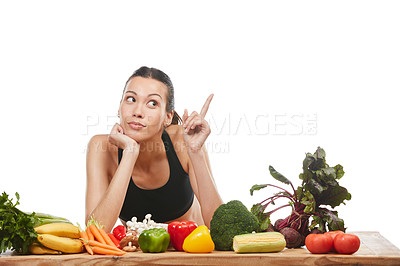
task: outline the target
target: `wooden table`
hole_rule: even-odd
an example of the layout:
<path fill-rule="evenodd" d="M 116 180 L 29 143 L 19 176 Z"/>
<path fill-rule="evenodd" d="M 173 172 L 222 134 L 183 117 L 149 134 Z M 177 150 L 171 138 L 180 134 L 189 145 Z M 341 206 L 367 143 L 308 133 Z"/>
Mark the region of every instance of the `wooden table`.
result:
<path fill-rule="evenodd" d="M 86 253 L 66 255 L 16 255 L 10 253 L 0 254 L 0 265 L 38 265 L 42 266 L 53 265 L 158 265 L 290 265 L 327 265 L 338 264 L 342 265 L 346 264 L 391 265 L 400 265 L 400 249 L 392 244 L 377 232 L 352 232 L 360 237 L 361 241 L 360 249 L 354 255 L 326 254 L 310 254 L 306 248 L 292 249 L 286 249 L 278 253 L 260 253 L 238 254 L 228 251 L 216 251 L 206 254 L 192 254 L 170 250 L 164 253 L 143 253 L 140 251 L 129 253 L 123 256 L 119 256 L 90 255 Z"/>

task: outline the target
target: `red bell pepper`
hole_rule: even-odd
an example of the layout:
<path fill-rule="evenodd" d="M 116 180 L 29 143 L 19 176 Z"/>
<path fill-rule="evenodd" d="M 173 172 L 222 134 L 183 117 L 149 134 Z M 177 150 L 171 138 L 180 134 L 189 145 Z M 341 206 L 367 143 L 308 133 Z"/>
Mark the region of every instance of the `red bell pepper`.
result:
<path fill-rule="evenodd" d="M 108 233 L 108 235 L 112 241 L 116 246 L 118 248 L 120 248 L 120 241 L 112 234 L 114 233 Z"/>
<path fill-rule="evenodd" d="M 183 251 L 183 243 L 185 239 L 193 230 L 197 228 L 197 224 L 195 222 L 191 221 L 173 221 L 175 222 L 171 222 L 168 226 L 168 232 L 170 235 L 171 242 L 173 246 L 176 250 Z"/>
<path fill-rule="evenodd" d="M 121 225 L 116 226 L 113 230 L 113 232 L 112 232 L 116 239 L 120 240 L 126 236 L 126 230 L 125 226 Z"/>

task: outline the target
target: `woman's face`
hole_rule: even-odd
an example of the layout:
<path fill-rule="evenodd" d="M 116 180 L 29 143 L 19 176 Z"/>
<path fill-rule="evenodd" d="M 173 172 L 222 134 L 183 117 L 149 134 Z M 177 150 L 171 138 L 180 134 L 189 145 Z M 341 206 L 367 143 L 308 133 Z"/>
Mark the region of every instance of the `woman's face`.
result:
<path fill-rule="evenodd" d="M 119 111 L 120 115 L 120 122 L 125 134 L 129 136 L 139 143 L 145 140 L 149 140 L 162 130 L 165 124 L 171 121 L 173 112 L 166 112 L 167 97 L 168 89 L 166 85 L 159 81 L 150 78 L 134 77 L 128 83 L 125 89 L 123 97 L 121 102 Z"/>

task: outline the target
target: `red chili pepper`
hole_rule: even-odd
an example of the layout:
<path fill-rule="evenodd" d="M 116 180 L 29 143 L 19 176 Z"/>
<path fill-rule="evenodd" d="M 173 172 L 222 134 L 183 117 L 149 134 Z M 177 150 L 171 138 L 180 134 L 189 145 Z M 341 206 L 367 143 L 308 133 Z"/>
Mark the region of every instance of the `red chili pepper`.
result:
<path fill-rule="evenodd" d="M 193 230 L 197 228 L 197 224 L 195 222 L 191 221 L 173 221 L 175 222 L 171 222 L 168 226 L 168 232 L 170 235 L 171 242 L 173 246 L 176 250 L 183 251 L 183 250 L 182 246 L 185 239 Z"/>
<path fill-rule="evenodd" d="M 117 247 L 118 248 L 120 248 L 120 242 L 112 233 L 108 233 L 108 235 L 112 241 Z"/>
<path fill-rule="evenodd" d="M 113 235 L 114 235 L 116 239 L 120 240 L 126 236 L 126 230 L 125 226 L 121 225 L 116 226 L 113 230 Z"/>

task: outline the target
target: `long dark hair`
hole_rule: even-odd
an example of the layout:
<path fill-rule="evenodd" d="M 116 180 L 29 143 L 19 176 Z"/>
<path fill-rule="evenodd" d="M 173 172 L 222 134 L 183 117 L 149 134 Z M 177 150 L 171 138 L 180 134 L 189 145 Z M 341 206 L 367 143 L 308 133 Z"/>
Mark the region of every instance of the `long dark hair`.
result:
<path fill-rule="evenodd" d="M 171 80 L 167 74 L 160 70 L 155 68 L 151 68 L 144 66 L 143 66 L 138 69 L 130 76 L 125 85 L 124 90 L 125 92 L 125 89 L 128 83 L 132 78 L 136 77 L 151 78 L 161 82 L 166 85 L 168 89 L 166 111 L 168 112 L 173 111 L 173 117 L 171 123 L 172 124 L 178 124 L 183 121 L 174 109 L 174 88 Z"/>

